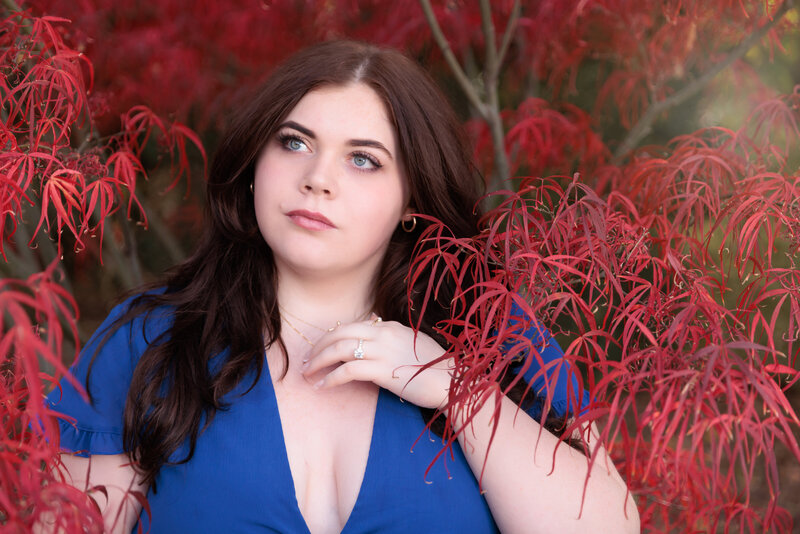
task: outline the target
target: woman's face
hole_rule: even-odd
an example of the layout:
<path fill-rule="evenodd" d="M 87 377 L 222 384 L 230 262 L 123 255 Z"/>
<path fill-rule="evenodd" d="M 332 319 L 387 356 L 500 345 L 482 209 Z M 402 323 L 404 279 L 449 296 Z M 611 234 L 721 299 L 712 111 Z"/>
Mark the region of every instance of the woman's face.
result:
<path fill-rule="evenodd" d="M 408 195 L 393 127 L 382 99 L 367 85 L 356 83 L 343 86 L 322 87 L 306 94 L 289 114 L 263 150 L 256 164 L 254 186 L 256 216 L 261 233 L 273 252 L 279 272 L 287 268 L 299 273 L 372 276 L 376 273 L 392 235 L 407 210 Z"/>

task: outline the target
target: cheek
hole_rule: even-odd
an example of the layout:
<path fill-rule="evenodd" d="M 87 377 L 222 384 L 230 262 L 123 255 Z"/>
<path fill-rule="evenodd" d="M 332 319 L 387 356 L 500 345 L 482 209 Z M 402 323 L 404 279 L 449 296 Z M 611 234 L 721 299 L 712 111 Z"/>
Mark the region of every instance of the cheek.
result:
<path fill-rule="evenodd" d="M 257 173 L 254 179 L 254 207 L 256 220 L 262 235 L 266 238 L 266 232 L 271 225 L 271 221 L 277 208 L 272 202 L 277 196 L 274 188 L 276 185 L 273 180 L 268 179 L 264 174 Z"/>
<path fill-rule="evenodd" d="M 365 231 L 373 231 L 388 239 L 403 215 L 406 205 L 404 191 L 399 185 L 391 187 L 386 187 L 367 193 L 360 204 L 361 222 L 364 226 Z M 388 233 L 388 236 L 383 235 Z"/>
<path fill-rule="evenodd" d="M 272 179 L 272 178 L 280 174 L 279 166 L 274 161 L 260 161 L 255 168 L 254 183 L 257 194 L 258 190 L 265 191 L 274 187 L 276 180 Z"/>
<path fill-rule="evenodd" d="M 285 152 L 280 148 L 276 146 L 274 142 L 270 142 L 262 151 L 256 163 L 254 171 L 254 180 L 256 187 L 261 186 L 262 190 L 266 188 L 274 188 L 282 182 L 281 177 L 285 177 L 291 175 L 291 158 L 287 158 Z"/>
<path fill-rule="evenodd" d="M 280 198 L 284 197 L 289 186 L 285 177 L 290 173 L 280 161 L 273 160 L 260 161 L 256 166 L 254 178 L 254 200 L 257 217 L 262 218 L 272 214 L 270 213 L 276 209 L 276 204 Z"/>

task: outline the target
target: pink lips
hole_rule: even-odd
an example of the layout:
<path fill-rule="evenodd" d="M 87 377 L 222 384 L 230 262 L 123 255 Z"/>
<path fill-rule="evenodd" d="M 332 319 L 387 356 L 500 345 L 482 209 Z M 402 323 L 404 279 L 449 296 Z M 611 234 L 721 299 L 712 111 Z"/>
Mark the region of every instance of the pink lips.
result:
<path fill-rule="evenodd" d="M 322 214 L 306 210 L 294 210 L 286 214 L 295 224 L 305 229 L 312 230 L 324 230 L 336 228 L 334 224 Z"/>

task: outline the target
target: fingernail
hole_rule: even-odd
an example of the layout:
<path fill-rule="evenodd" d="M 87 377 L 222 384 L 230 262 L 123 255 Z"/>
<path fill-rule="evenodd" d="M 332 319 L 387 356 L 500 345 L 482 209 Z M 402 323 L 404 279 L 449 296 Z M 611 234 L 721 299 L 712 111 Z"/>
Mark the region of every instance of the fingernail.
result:
<path fill-rule="evenodd" d="M 320 380 L 313 385 L 313 389 L 317 390 L 321 388 L 324 382 L 324 379 Z"/>

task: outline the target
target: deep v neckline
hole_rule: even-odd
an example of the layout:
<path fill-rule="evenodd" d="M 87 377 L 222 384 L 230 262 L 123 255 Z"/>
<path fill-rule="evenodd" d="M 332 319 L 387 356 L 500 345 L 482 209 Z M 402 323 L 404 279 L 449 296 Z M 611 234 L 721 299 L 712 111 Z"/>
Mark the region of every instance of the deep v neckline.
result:
<path fill-rule="evenodd" d="M 282 454 L 279 460 L 281 468 L 284 472 L 281 479 L 287 482 L 288 486 L 283 489 L 293 498 L 290 499 L 294 505 L 292 512 L 296 514 L 298 520 L 305 528 L 305 533 L 311 534 L 307 522 L 300 509 L 295 488 L 294 478 L 289 461 L 282 421 L 276 393 L 269 366 L 266 365 L 266 376 L 271 396 L 270 400 L 275 411 L 278 430 L 281 437 L 280 441 L 282 449 Z M 380 421 L 379 416 L 384 390 L 379 387 L 372 425 L 367 459 L 355 501 L 339 534 L 345 534 L 348 530 L 359 507 L 362 497 L 365 493 L 365 488 L 372 469 L 371 466 L 374 462 L 373 458 L 375 449 L 376 430 Z"/>

